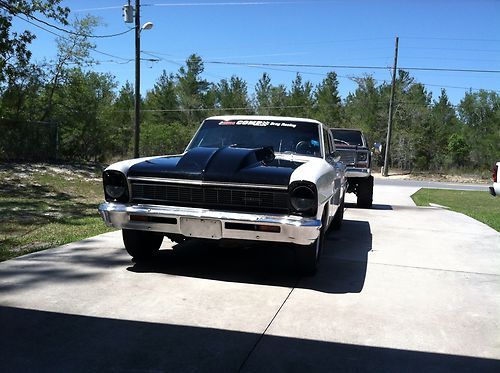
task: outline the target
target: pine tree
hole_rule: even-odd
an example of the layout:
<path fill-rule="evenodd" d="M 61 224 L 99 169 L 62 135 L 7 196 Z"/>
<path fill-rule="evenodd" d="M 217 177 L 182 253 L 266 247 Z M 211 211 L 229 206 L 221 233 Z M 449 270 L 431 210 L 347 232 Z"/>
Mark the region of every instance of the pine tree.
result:
<path fill-rule="evenodd" d="M 151 112 L 148 116 L 150 120 L 156 123 L 166 124 L 180 120 L 180 116 L 177 110 L 179 106 L 178 101 L 174 74 L 169 74 L 164 70 L 156 82 L 152 90 L 147 92 L 144 104 L 144 108 L 147 110 L 151 110 Z"/>
<path fill-rule="evenodd" d="M 303 117 L 307 118 L 311 116 L 313 109 L 314 101 L 312 91 L 312 84 L 308 81 L 303 83 L 301 74 L 297 73 L 296 77 L 292 83 L 291 89 L 289 95 L 288 106 L 289 104 L 288 112 L 290 117 L 291 116 Z"/>
<path fill-rule="evenodd" d="M 176 76 L 177 80 L 177 86 L 176 84 L 179 106 L 183 111 L 183 119 L 187 125 L 198 123 L 204 117 L 204 113 L 199 110 L 204 108 L 204 98 L 210 86 L 206 80 L 200 77 L 204 70 L 202 58 L 194 54 L 186 59 L 186 67 L 182 66 Z"/>
<path fill-rule="evenodd" d="M 338 90 L 338 82 L 336 72 L 329 72 L 325 78 L 316 88 L 315 94 L 314 117 L 323 123 L 331 127 L 339 127 L 341 123 L 341 113 L 342 109 L 341 100 Z"/>
<path fill-rule="evenodd" d="M 255 92 L 255 100 L 256 112 L 260 115 L 269 115 L 272 111 L 271 104 L 272 106 L 272 91 L 271 78 L 267 73 L 263 73 L 262 77 L 259 80 L 256 85 Z"/>
<path fill-rule="evenodd" d="M 229 81 L 223 78 L 217 86 L 217 96 L 218 108 L 227 109 L 223 111 L 228 114 L 243 113 L 248 113 L 251 108 L 248 96 L 246 82 L 242 79 L 233 75 Z"/>

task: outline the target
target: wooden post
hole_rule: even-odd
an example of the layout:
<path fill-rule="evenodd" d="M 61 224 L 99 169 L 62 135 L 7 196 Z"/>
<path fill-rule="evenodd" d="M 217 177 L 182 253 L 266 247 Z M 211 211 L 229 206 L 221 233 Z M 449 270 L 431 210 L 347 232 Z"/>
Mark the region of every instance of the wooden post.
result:
<path fill-rule="evenodd" d="M 392 125 L 394 106 L 394 101 L 395 93 L 397 64 L 398 54 L 398 42 L 400 38 L 396 37 L 395 42 L 395 53 L 393 69 L 391 89 L 391 93 L 389 106 L 388 125 L 387 136 L 386 141 L 384 162 L 383 171 L 383 176 L 388 177 L 389 158 L 390 150 L 390 145 L 392 130 Z"/>

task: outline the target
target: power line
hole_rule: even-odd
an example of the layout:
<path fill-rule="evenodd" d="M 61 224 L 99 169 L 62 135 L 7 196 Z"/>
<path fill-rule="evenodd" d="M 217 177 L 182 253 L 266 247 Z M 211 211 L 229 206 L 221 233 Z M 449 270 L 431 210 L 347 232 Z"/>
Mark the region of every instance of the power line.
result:
<path fill-rule="evenodd" d="M 101 7 L 89 8 L 72 10 L 72 12 L 86 12 L 104 10 L 109 10 L 122 9 L 123 6 L 119 5 L 121 6 L 113 6 Z"/>
<path fill-rule="evenodd" d="M 450 68 L 442 68 L 420 67 L 401 67 L 400 70 L 404 70 L 425 71 L 434 71 L 455 72 L 462 72 L 481 73 L 500 73 L 500 70 L 475 69 Z"/>
<path fill-rule="evenodd" d="M 252 68 L 264 69 L 274 71 L 295 73 L 299 73 L 305 75 L 324 76 L 327 74 L 323 73 L 311 72 L 307 71 L 291 70 L 284 69 L 267 66 L 263 66 L 264 64 L 257 65 L 255 64 L 244 65 L 244 66 Z M 414 84 L 421 84 L 425 86 L 434 87 L 454 89 L 461 89 L 479 91 L 484 89 L 478 88 L 458 86 L 454 86 L 430 84 L 418 82 Z M 174 60 L 165 59 L 157 55 L 168 55 L 160 52 L 154 52 L 154 54 L 150 51 L 141 51 L 141 52 L 152 56 L 160 59 L 163 61 L 174 64 L 178 66 L 183 66 Z M 336 74 L 337 78 L 341 78 L 348 79 L 354 81 L 356 77 L 350 76 L 340 75 Z M 381 82 L 388 83 L 388 80 L 381 79 L 377 79 L 373 78 L 376 82 Z M 223 77 L 218 76 L 211 74 L 206 75 L 211 75 L 217 77 L 215 78 L 223 79 Z M 488 89 L 488 91 L 491 91 L 500 93 L 500 91 L 492 90 Z M 203 62 L 208 63 L 207 60 Z M 405 67 L 400 69 L 406 69 Z"/>
<path fill-rule="evenodd" d="M 496 90 L 480 88 L 469 87 L 461 86 L 452 86 L 446 85 L 432 84 L 420 82 L 416 82 L 413 84 L 420 84 L 424 86 L 443 88 L 453 89 L 470 90 L 477 91 L 484 90 L 493 92 L 500 93 L 500 91 Z M 303 75 L 326 76 L 326 73 L 318 73 L 305 71 L 295 70 L 291 70 L 258 66 L 247 66 L 249 67 L 274 71 L 283 72 L 298 73 Z M 336 78 L 347 79 L 355 82 L 357 77 L 353 76 L 340 75 L 336 74 Z M 162 58 L 160 60 L 179 66 L 183 66 L 183 65 L 173 60 L 169 60 Z M 389 83 L 389 80 L 379 79 L 373 78 L 374 81 L 378 82 Z M 215 77 L 219 79 L 226 79 L 218 75 L 213 74 L 209 74 L 205 72 L 205 74 L 211 76 Z M 150 55 L 154 57 L 159 57 L 155 55 L 145 51 L 141 51 L 142 53 Z"/>
<path fill-rule="evenodd" d="M 125 31 L 113 34 L 101 35 L 97 35 L 74 32 L 50 23 L 35 16 L 26 12 L 25 12 L 18 8 L 15 8 L 4 2 L 0 0 L 0 5 L 4 7 L 8 12 L 14 16 L 18 16 L 18 13 L 22 14 L 26 17 L 37 21 L 47 26 L 62 32 L 77 36 L 92 38 L 108 38 L 123 35 L 135 29 L 136 28 L 130 28 Z"/>
<path fill-rule="evenodd" d="M 413 36 L 415 37 L 401 37 L 401 39 L 420 40 L 436 40 L 457 41 L 470 41 L 489 42 L 500 42 L 500 39 L 492 39 L 472 38 L 456 38 L 436 37 L 417 37 Z"/>
<path fill-rule="evenodd" d="M 386 70 L 391 69 L 387 66 L 366 66 L 344 65 L 332 65 L 310 64 L 299 64 L 277 63 L 262 63 L 246 62 L 212 61 L 204 61 L 205 63 L 210 64 L 230 65 L 247 66 L 262 66 L 295 67 L 318 68 L 348 69 L 377 70 Z M 428 71 L 464 72 L 479 73 L 500 73 L 500 70 L 471 69 L 449 68 L 416 67 L 401 67 L 398 69 L 403 70 Z"/>
<path fill-rule="evenodd" d="M 122 65 L 127 64 L 133 61 L 134 61 L 134 59 L 130 59 L 125 61 L 109 60 L 96 60 L 94 61 L 98 64 L 103 63 L 107 63 L 124 64 Z M 143 61 L 152 62 L 156 62 L 160 61 L 158 59 L 150 58 L 142 58 L 139 60 Z"/>
<path fill-rule="evenodd" d="M 254 63 L 235 62 L 215 61 L 203 61 L 206 63 L 232 65 L 238 65 L 255 68 L 266 68 L 270 70 L 277 71 L 297 73 L 310 75 L 325 76 L 325 74 L 320 73 L 274 68 L 270 66 L 294 67 L 335 68 L 378 69 L 388 70 L 388 67 L 372 66 L 367 67 L 359 66 L 327 65 L 288 64 Z M 120 64 L 125 64 L 130 63 L 133 59 L 118 56 L 105 52 L 96 49 L 91 47 L 91 50 L 99 54 L 121 60 L 123 62 L 111 60 L 96 62 L 108 62 Z M 178 62 L 160 57 L 156 55 L 165 55 L 172 56 L 165 53 L 157 52 L 152 53 L 148 51 L 141 51 L 145 53 L 157 58 L 153 59 L 140 59 L 151 62 L 157 62 L 161 60 L 180 66 Z M 38 28 L 58 37 L 68 40 L 67 38 L 57 33 L 18 15 L 13 13 L 14 16 Z M 476 91 L 482 90 L 481 88 L 477 88 L 458 86 L 450 86 L 424 83 L 418 82 L 425 86 L 455 89 L 468 89 Z M 434 68 L 430 71 L 470 71 L 465 69 L 440 69 Z M 342 78 L 354 80 L 354 77 L 348 76 L 337 75 L 338 78 Z M 408 68 L 402 67 L 403 70 L 430 69 L 432 68 Z M 387 80 L 373 78 L 375 81 L 388 83 Z M 500 93 L 500 91 L 496 90 L 487 89 L 485 90 Z M 476 72 L 491 72 L 482 70 L 473 70 Z M 220 76 L 211 75 L 221 79 Z M 493 70 L 495 73 L 500 71 Z"/>
<path fill-rule="evenodd" d="M 235 2 L 208 2 L 200 3 L 202 2 L 194 3 L 153 3 L 143 4 L 140 6 L 147 7 L 188 7 L 211 6 L 250 6 L 273 5 L 295 5 L 317 3 L 325 3 L 325 4 L 338 2 L 337 1 L 319 0 L 311 0 L 307 1 L 257 1 Z"/>
<path fill-rule="evenodd" d="M 303 71 L 294 70 L 290 70 L 275 68 L 260 66 L 255 66 L 247 66 L 249 67 L 283 72 L 298 73 L 306 75 L 325 76 L 325 73 L 319 73 Z M 484 90 L 483 88 L 478 88 L 458 86 L 454 86 L 431 84 L 419 82 L 414 83 L 417 84 L 421 84 L 425 86 L 444 88 L 455 89 L 461 89 L 477 91 Z M 337 78 L 341 78 L 348 79 L 354 81 L 358 77 L 341 75 L 336 74 Z M 379 82 L 389 83 L 389 80 L 379 79 L 373 78 L 374 81 Z M 495 92 L 500 93 L 500 91 L 488 89 L 486 89 L 487 91 L 491 91 Z"/>
<path fill-rule="evenodd" d="M 440 50 L 457 51 L 478 52 L 500 53 L 500 50 L 486 49 L 474 49 L 454 48 L 449 48 L 443 47 L 445 48 L 439 47 L 421 47 L 405 46 L 405 49 L 410 49 L 431 50 Z"/>
<path fill-rule="evenodd" d="M 489 62 L 500 63 L 500 60 L 496 59 L 483 59 L 461 58 L 449 58 L 431 57 L 409 56 L 405 56 L 401 58 L 403 58 L 406 60 L 429 60 L 438 61 L 436 60 L 443 61 L 457 61 L 478 62 Z"/>
<path fill-rule="evenodd" d="M 94 48 L 91 48 L 93 51 L 99 54 L 108 56 L 109 57 L 120 59 L 124 61 L 127 61 L 127 63 L 133 60 L 133 59 L 124 58 L 119 56 L 115 56 L 115 55 L 100 51 Z"/>
<path fill-rule="evenodd" d="M 56 36 L 61 37 L 63 37 L 62 36 L 40 25 L 33 22 L 28 19 L 22 17 L 16 14 L 14 14 L 14 16 L 32 25 L 49 33 Z"/>
<path fill-rule="evenodd" d="M 211 6 L 248 6 L 271 5 L 295 5 L 316 3 L 320 4 L 325 2 L 325 4 L 338 2 L 336 1 L 320 0 L 318 1 L 310 0 L 308 1 L 258 1 L 236 2 L 229 2 L 185 3 L 151 3 L 141 4 L 141 7 L 188 7 Z M 104 7 L 99 7 L 79 9 L 73 10 L 73 12 L 88 12 L 93 11 L 108 10 L 121 9 L 123 6 L 108 6 Z"/>
<path fill-rule="evenodd" d="M 14 15 L 14 16 L 38 28 L 51 34 L 61 38 L 65 40 L 69 40 L 68 38 L 61 35 L 38 24 L 33 22 L 28 19 L 24 18 L 17 14 Z M 98 50 L 94 47 L 90 47 L 91 50 L 99 54 L 114 58 L 119 59 L 126 62 L 127 63 L 133 60 L 134 59 L 129 59 L 118 56 L 105 52 Z"/>
<path fill-rule="evenodd" d="M 271 67 L 275 66 L 280 67 L 296 67 L 303 68 L 301 67 L 312 68 L 335 68 L 358 69 L 381 69 L 386 70 L 390 67 L 370 66 L 364 66 L 342 65 L 330 65 L 308 64 L 299 64 L 277 63 L 265 63 L 243 62 L 217 61 L 205 61 L 203 62 L 209 64 L 228 65 L 232 65 L 252 67 Z"/>

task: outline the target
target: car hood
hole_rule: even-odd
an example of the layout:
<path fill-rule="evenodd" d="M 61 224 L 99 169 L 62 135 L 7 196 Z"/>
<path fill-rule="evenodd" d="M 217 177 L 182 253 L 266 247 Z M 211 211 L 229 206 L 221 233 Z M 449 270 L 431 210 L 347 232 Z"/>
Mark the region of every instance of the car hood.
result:
<path fill-rule="evenodd" d="M 263 161 L 260 153 L 263 149 L 254 149 L 230 147 L 220 148 L 207 148 L 199 147 L 190 150 L 182 155 L 152 158 L 132 165 L 127 172 L 127 177 L 144 177 L 167 178 L 225 182 L 278 185 L 288 185 L 292 174 L 295 169 L 304 163 L 303 161 L 276 159 Z"/>

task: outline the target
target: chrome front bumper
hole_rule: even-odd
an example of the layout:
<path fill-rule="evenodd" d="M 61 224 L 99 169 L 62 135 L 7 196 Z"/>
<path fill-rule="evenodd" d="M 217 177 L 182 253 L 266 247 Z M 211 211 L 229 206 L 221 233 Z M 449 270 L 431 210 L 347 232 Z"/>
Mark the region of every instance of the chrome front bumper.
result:
<path fill-rule="evenodd" d="M 350 177 L 367 177 L 371 175 L 371 169 L 367 168 L 347 167 L 345 171 L 345 176 L 349 178 Z"/>
<path fill-rule="evenodd" d="M 220 211 L 198 208 L 135 204 L 111 203 L 104 203 L 99 206 L 98 210 L 106 225 L 121 229 L 130 229 L 179 234 L 192 237 L 215 239 L 240 239 L 244 240 L 282 242 L 306 245 L 313 243 L 319 235 L 321 227 L 321 220 L 290 215 L 247 213 Z M 279 232 L 274 232 L 248 229 L 256 225 L 260 226 L 279 227 Z M 140 221 L 142 216 L 146 221 Z"/>

